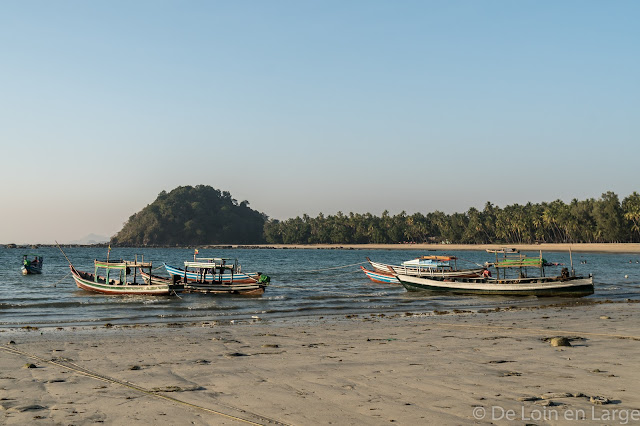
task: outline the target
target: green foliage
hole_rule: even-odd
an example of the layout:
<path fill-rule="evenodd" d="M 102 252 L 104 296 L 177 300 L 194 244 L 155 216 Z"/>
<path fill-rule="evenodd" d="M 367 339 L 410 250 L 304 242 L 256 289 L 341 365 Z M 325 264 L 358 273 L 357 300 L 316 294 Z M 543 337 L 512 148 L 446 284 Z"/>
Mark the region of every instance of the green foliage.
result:
<path fill-rule="evenodd" d="M 418 213 L 407 215 L 404 211 L 394 216 L 385 210 L 380 217 L 370 214 L 342 213 L 326 216 L 320 213 L 315 219 L 306 215 L 281 221 L 267 219 L 266 215 L 250 209 L 248 201 L 236 202 L 228 192 L 216 190 L 208 185 L 178 187 L 169 193 L 162 191 L 154 202 L 130 217 L 124 227 L 112 240 L 112 244 L 137 246 L 162 245 L 249 244 L 264 242 L 278 244 L 439 243 L 443 242 L 469 244 L 550 242 L 548 243 L 640 242 L 640 194 L 634 192 L 620 202 L 618 196 L 610 191 L 603 194 L 600 199 L 572 200 L 568 205 L 561 200 L 523 205 L 514 204 L 501 208 L 487 202 L 482 210 L 471 207 L 466 213 L 446 214 L 437 210 L 426 214 Z"/>
<path fill-rule="evenodd" d="M 242 201 L 239 205 L 229 192 L 222 192 L 209 186 L 199 185 L 195 187 L 187 186 L 179 187 L 168 193 L 162 191 L 154 202 L 139 212 L 131 216 L 120 232 L 112 240 L 112 244 L 129 246 L 231 244 L 264 243 L 263 235 L 266 217 L 265 215 L 250 208 L 248 201 Z"/>
<path fill-rule="evenodd" d="M 392 217 L 387 210 L 379 217 L 352 213 L 345 215 L 340 211 L 334 216 L 325 216 L 321 213 L 315 219 L 306 215 L 283 221 L 270 220 L 265 223 L 264 234 L 267 243 L 304 244 L 324 243 L 329 244 L 392 243 L 439 243 L 443 242 L 469 244 L 503 243 L 507 244 L 545 242 L 551 243 L 640 242 L 640 194 L 634 192 L 620 203 L 617 195 L 612 192 L 603 193 L 600 199 L 573 200 L 568 205 L 561 200 L 536 204 L 528 203 L 524 206 L 516 204 L 499 208 L 488 201 L 482 211 L 472 207 L 465 213 L 454 213 L 450 215 L 437 211 L 426 214 L 418 213 L 407 215 L 404 211 Z"/>

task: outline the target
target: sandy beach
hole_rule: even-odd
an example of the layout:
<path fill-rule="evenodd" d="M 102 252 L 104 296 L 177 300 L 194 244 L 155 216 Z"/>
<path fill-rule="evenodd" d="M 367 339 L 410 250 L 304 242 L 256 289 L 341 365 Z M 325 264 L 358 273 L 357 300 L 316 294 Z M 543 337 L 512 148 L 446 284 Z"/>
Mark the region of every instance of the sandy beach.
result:
<path fill-rule="evenodd" d="M 640 304 L 629 301 L 621 303 L 590 303 L 580 299 L 567 305 L 538 308 L 443 312 L 419 314 L 353 316 L 270 322 L 196 323 L 117 327 L 106 324 L 87 328 L 5 329 L 0 332 L 0 424 L 162 424 L 230 425 L 241 424 L 341 425 L 509 423 L 562 424 L 586 423 L 631 424 L 640 422 Z M 552 346 L 551 337 L 565 336 L 571 346 Z"/>
<path fill-rule="evenodd" d="M 523 251 L 566 252 L 572 251 L 575 252 L 608 253 L 640 253 L 640 244 L 636 243 L 600 243 L 558 244 L 548 244 L 545 243 L 541 244 L 312 244 L 300 245 L 292 244 L 270 245 L 257 245 L 247 246 L 229 245 L 229 247 L 266 248 L 289 249 L 343 249 L 366 250 L 412 250 L 441 251 L 443 252 L 465 250 L 476 250 L 483 251 L 487 249 L 498 249 L 503 247 L 514 248 Z"/>

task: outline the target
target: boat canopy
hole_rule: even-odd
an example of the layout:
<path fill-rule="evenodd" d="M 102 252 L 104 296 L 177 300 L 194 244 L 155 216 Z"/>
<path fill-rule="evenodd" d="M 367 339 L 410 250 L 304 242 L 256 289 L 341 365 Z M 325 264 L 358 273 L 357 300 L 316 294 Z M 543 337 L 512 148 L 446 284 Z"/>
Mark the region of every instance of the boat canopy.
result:
<path fill-rule="evenodd" d="M 431 255 L 427 255 L 425 256 L 421 256 L 419 259 L 429 260 L 444 261 L 456 260 L 458 258 L 454 256 L 445 256 Z"/>
<path fill-rule="evenodd" d="M 197 258 L 193 261 L 184 261 L 185 268 L 208 269 L 216 268 L 220 269 L 221 268 L 235 270 L 237 267 L 238 262 L 237 259 L 231 258 Z"/>
<path fill-rule="evenodd" d="M 456 257 L 432 256 L 424 256 L 418 258 L 403 262 L 402 261 L 402 266 L 407 267 L 424 267 L 428 268 L 441 267 L 446 267 L 450 266 L 449 260 L 454 260 Z"/>
<path fill-rule="evenodd" d="M 112 260 L 104 261 L 95 259 L 94 262 L 96 268 L 115 269 L 125 270 L 128 268 L 135 268 L 139 267 L 144 268 L 151 268 L 153 263 L 149 262 L 128 261 L 120 260 Z"/>
<path fill-rule="evenodd" d="M 494 267 L 499 268 L 512 268 L 533 267 L 540 268 L 546 263 L 545 259 L 541 258 L 530 258 L 522 257 L 524 258 L 507 259 L 499 260 L 494 263 Z"/>
<path fill-rule="evenodd" d="M 486 252 L 491 253 L 505 253 L 503 254 L 512 253 L 518 253 L 520 252 L 519 249 L 514 248 L 502 247 L 503 248 L 495 249 L 486 249 Z"/>
<path fill-rule="evenodd" d="M 138 261 L 138 256 L 137 254 L 134 261 L 116 260 L 102 260 L 94 259 L 94 282 L 98 283 L 100 278 L 97 272 L 101 269 L 105 269 L 105 282 L 109 284 L 110 280 L 111 271 L 115 270 L 118 276 L 120 284 L 127 284 L 127 276 L 132 273 L 133 277 L 133 284 L 136 284 L 138 267 L 142 271 L 143 268 L 148 268 L 150 274 L 151 273 L 152 267 L 152 262 L 144 262 L 144 256 L 141 257 L 141 261 Z"/>

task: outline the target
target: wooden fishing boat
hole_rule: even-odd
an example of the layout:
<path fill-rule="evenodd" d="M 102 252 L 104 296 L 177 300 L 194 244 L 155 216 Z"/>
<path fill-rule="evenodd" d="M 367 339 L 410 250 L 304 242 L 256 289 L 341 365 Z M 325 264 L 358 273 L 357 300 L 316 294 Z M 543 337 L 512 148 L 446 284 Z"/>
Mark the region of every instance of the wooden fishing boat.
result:
<path fill-rule="evenodd" d="M 170 278 L 164 277 L 141 271 L 141 275 L 147 284 L 161 284 L 165 283 L 174 286 L 181 291 L 191 293 L 220 294 L 255 295 L 259 295 L 263 294 L 269 282 L 270 278 L 264 274 L 260 274 L 259 278 L 252 283 L 226 282 L 222 283 L 218 281 L 206 281 L 203 279 L 184 282 L 182 277 L 178 275 L 174 275 Z"/>
<path fill-rule="evenodd" d="M 247 273 L 241 272 L 241 267 L 237 259 L 227 258 L 196 258 L 194 254 L 194 261 L 184 261 L 184 269 L 178 268 L 165 263 L 164 266 L 167 273 L 171 276 L 180 276 L 185 284 L 190 281 L 215 281 L 227 284 L 250 284 L 258 282 L 259 278 L 257 272 Z"/>
<path fill-rule="evenodd" d="M 426 273 L 415 275 L 398 274 L 397 278 L 408 291 L 426 290 L 431 291 L 441 291 L 457 294 L 473 294 L 519 296 L 585 296 L 594 293 L 593 278 L 591 274 L 587 276 L 577 276 L 572 265 L 570 271 L 566 268 L 562 268 L 561 274 L 557 276 L 545 276 L 544 266 L 548 263 L 542 257 L 542 253 L 537 257 L 533 258 L 527 257 L 514 250 L 509 252 L 496 252 L 496 261 L 488 264 L 482 277 L 449 277 L 431 276 Z M 539 275 L 531 277 L 528 276 L 531 269 L 539 270 Z M 488 267 L 493 267 L 496 272 L 496 278 L 492 277 Z M 499 259 L 497 253 L 503 253 L 503 257 Z M 507 253 L 517 253 L 516 257 Z M 517 276 L 509 277 L 515 272 Z"/>
<path fill-rule="evenodd" d="M 372 261 L 369 257 L 365 257 L 371 266 L 376 272 L 390 274 L 394 274 L 394 272 L 390 265 Z"/>
<path fill-rule="evenodd" d="M 105 294 L 116 295 L 166 295 L 175 294 L 176 287 L 170 282 L 156 283 L 146 284 L 142 278 L 138 276 L 138 270 L 148 269 L 150 275 L 152 267 L 152 262 L 137 261 L 137 255 L 135 261 L 113 260 L 94 260 L 94 273 L 78 271 L 70 262 L 70 267 L 72 275 L 78 287 L 84 290 Z M 132 276 L 132 281 L 127 280 L 129 276 Z"/>
<path fill-rule="evenodd" d="M 381 283 L 400 284 L 399 280 L 396 278 L 395 274 L 391 273 L 380 272 L 376 270 L 369 270 L 362 266 L 360 267 L 367 277 L 372 281 L 377 283 Z"/>
<path fill-rule="evenodd" d="M 379 282 L 400 283 L 395 277 L 397 274 L 412 275 L 424 275 L 448 277 L 476 277 L 481 276 L 483 269 L 482 267 L 467 269 L 457 269 L 457 258 L 454 256 L 440 256 L 431 255 L 427 256 L 423 256 L 404 262 L 400 265 L 392 265 L 374 262 L 368 257 L 366 258 L 372 267 L 373 271 L 368 270 L 362 267 L 361 268 L 370 279 L 375 282 Z M 451 261 L 455 262 L 452 267 Z"/>
<path fill-rule="evenodd" d="M 23 254 L 23 263 L 21 269 L 23 275 L 36 274 L 41 274 L 42 272 L 43 261 L 43 257 L 37 254 Z"/>

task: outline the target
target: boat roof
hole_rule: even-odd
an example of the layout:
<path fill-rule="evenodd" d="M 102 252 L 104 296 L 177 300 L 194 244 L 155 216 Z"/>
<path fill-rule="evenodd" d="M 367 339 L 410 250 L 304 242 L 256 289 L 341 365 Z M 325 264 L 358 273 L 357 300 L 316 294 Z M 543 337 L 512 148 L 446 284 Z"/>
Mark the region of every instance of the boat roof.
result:
<path fill-rule="evenodd" d="M 507 259 L 499 260 L 493 264 L 497 268 L 510 268 L 533 267 L 542 267 L 546 261 L 542 258 L 530 258 L 522 257 L 524 258 Z"/>
<path fill-rule="evenodd" d="M 217 258 L 203 258 L 197 257 L 193 259 L 196 262 L 207 262 L 214 263 L 218 262 L 222 263 L 222 261 L 232 261 L 236 262 L 238 260 L 235 258 L 221 258 L 223 257 Z"/>
<path fill-rule="evenodd" d="M 502 247 L 503 248 L 495 249 L 486 249 L 486 252 L 491 253 L 518 253 L 520 252 L 519 249 L 514 248 Z"/>
<path fill-rule="evenodd" d="M 430 255 L 426 255 L 418 258 L 418 259 L 425 260 L 445 261 L 455 260 L 458 258 L 454 256 L 446 256 Z"/>
<path fill-rule="evenodd" d="M 122 260 L 98 260 L 94 260 L 95 266 L 100 268 L 115 269 L 126 269 L 127 267 L 132 268 L 139 267 L 143 267 L 151 268 L 153 263 L 149 262 L 126 261 Z"/>
<path fill-rule="evenodd" d="M 229 260 L 227 259 L 213 259 L 213 262 L 187 261 L 184 262 L 185 267 L 198 268 L 203 268 L 207 269 L 212 268 L 218 268 L 223 266 L 227 268 L 233 268 L 235 263 L 227 263 L 223 264 L 222 260 Z M 201 260 L 200 258 L 196 260 Z"/>

